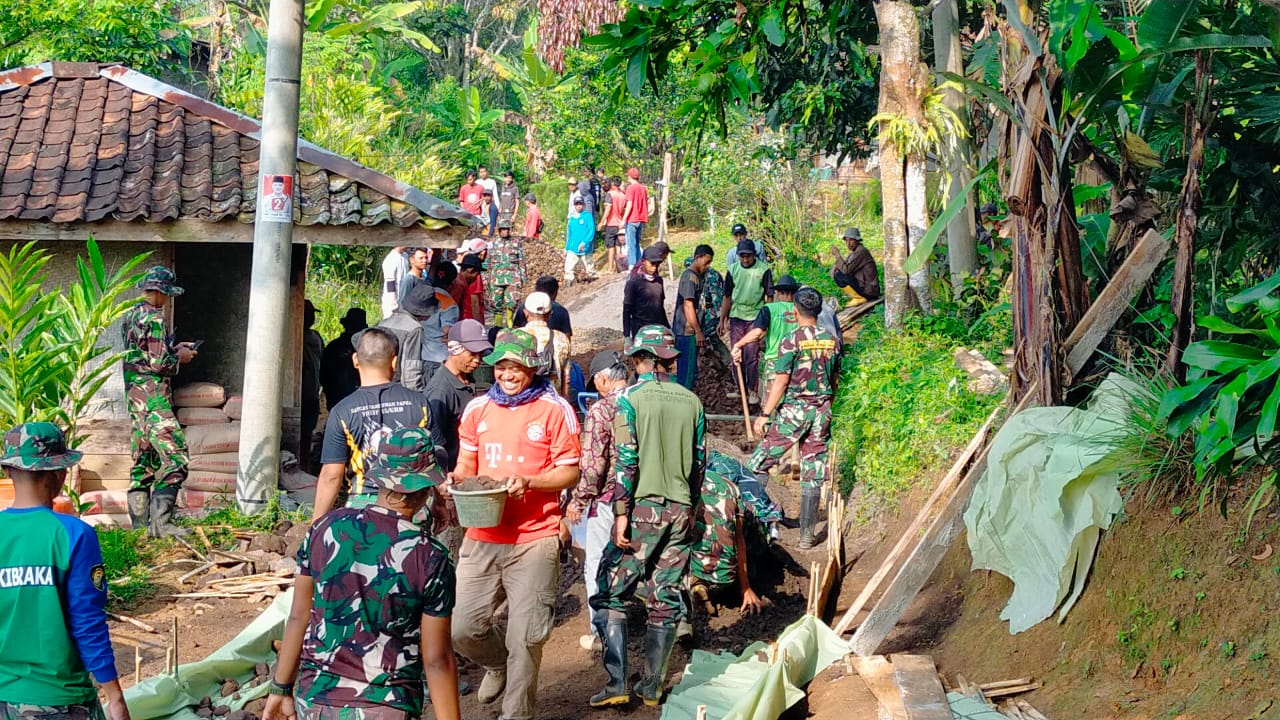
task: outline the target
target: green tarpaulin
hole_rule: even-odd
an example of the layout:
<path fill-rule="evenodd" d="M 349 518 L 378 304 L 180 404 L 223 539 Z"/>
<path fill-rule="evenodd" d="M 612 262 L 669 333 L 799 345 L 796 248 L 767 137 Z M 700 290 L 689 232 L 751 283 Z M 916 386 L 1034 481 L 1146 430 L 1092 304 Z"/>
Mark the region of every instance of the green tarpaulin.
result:
<path fill-rule="evenodd" d="M 1115 458 L 1132 413 L 1129 399 L 1144 391 L 1126 378 L 1112 374 L 1101 383 L 1085 408 L 1054 407 L 1028 409 L 1010 418 L 993 438 L 986 471 L 978 482 L 964 517 L 974 570 L 990 569 L 1009 577 L 1016 586 L 1000 618 L 1009 621 L 1011 634 L 1021 632 L 1058 612 L 1060 622 L 1081 593 L 1101 535 L 1124 506 L 1118 488 L 1124 465 Z"/>
<path fill-rule="evenodd" d="M 825 624 L 811 616 L 807 615 L 783 630 L 778 640 L 778 661 L 769 663 L 770 646 L 762 642 L 752 643 L 739 657 L 726 653 L 715 654 L 695 649 L 679 685 L 674 688 L 663 707 L 661 720 L 693 720 L 700 705 L 706 705 L 708 720 L 774 720 L 805 695 L 799 688 L 807 684 L 821 671 L 848 653 L 848 645 Z"/>
<path fill-rule="evenodd" d="M 232 678 L 243 684 L 252 678 L 254 666 L 259 663 L 275 664 L 272 641 L 281 639 L 292 600 L 292 589 L 279 595 L 263 613 L 233 639 L 203 660 L 179 666 L 176 680 L 170 675 L 155 676 L 125 690 L 125 700 L 133 720 L 150 720 L 161 718 L 176 720 L 199 720 L 191 708 L 205 695 L 212 696 L 217 702 L 234 710 L 241 709 L 245 704 L 266 694 L 267 684 L 241 689 L 238 701 L 219 697 L 220 685 L 224 679 Z"/>

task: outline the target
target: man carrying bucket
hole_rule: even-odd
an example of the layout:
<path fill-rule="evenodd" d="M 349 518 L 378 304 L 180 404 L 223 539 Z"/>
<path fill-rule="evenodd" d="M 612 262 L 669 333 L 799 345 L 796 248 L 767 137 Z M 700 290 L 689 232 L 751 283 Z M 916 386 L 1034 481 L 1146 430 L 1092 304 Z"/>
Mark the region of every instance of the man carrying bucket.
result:
<path fill-rule="evenodd" d="M 483 361 L 494 367 L 495 382 L 486 394 L 471 401 L 462 414 L 459 429 L 459 455 L 451 481 L 480 476 L 506 481 L 507 498 L 498 523 L 486 528 L 468 517 L 462 495 L 456 497 L 460 522 L 469 527 L 459 555 L 452 635 L 455 650 L 487 670 L 478 692 L 480 702 L 491 703 L 503 697 L 501 719 L 522 720 L 534 718 L 541 651 L 553 627 L 559 568 L 561 510 L 558 495 L 579 481 L 580 440 L 578 423 L 572 407 L 552 390 L 546 378 L 535 375 L 539 362 L 534 337 L 523 330 L 503 330 L 497 336 L 494 350 Z M 509 607 L 505 638 L 494 626 L 494 614 L 505 598 Z"/>

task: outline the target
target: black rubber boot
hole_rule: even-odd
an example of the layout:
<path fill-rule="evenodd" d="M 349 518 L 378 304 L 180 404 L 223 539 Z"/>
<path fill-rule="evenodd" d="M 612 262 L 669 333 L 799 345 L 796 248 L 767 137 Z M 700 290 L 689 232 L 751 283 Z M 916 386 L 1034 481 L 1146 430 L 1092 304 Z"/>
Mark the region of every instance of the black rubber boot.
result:
<path fill-rule="evenodd" d="M 660 704 L 663 696 L 669 659 L 676 640 L 676 626 L 651 626 L 647 628 L 644 648 L 645 666 L 643 678 L 635 685 L 635 691 L 645 705 L 655 707 Z"/>
<path fill-rule="evenodd" d="M 599 611 L 593 621 L 596 631 L 603 640 L 603 660 L 605 669 L 608 675 L 608 682 L 605 688 L 591 697 L 589 703 L 591 707 L 602 707 L 624 705 L 630 702 L 631 698 L 626 684 L 628 672 L 627 661 L 627 631 L 625 615 Z"/>
<path fill-rule="evenodd" d="M 806 486 L 802 488 L 799 524 L 800 528 L 800 536 L 798 548 L 802 550 L 811 549 L 814 545 L 815 529 L 821 497 L 821 488 L 817 486 L 810 487 Z"/>
<path fill-rule="evenodd" d="M 150 491 L 146 488 L 136 488 L 128 491 L 127 496 L 127 506 L 133 529 L 143 529 L 148 528 L 150 516 L 149 506 L 150 502 Z"/>
<path fill-rule="evenodd" d="M 174 524 L 173 522 L 178 491 L 178 486 L 168 486 L 153 491 L 151 497 L 149 535 L 153 537 L 185 537 L 189 535 L 189 531 Z"/>

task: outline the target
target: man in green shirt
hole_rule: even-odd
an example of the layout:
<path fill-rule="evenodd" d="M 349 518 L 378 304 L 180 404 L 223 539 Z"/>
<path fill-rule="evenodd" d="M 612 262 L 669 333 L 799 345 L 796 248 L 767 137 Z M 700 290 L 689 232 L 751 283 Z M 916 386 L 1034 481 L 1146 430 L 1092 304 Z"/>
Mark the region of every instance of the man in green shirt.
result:
<path fill-rule="evenodd" d="M 105 613 L 107 586 L 100 547 L 94 529 L 74 516 L 54 513 L 51 508 L 65 481 L 67 470 L 81 459 L 81 452 L 67 449 L 62 431 L 50 423 L 40 422 L 17 426 L 5 433 L 0 464 L 14 485 L 14 503 L 0 514 L 0 720 L 104 720 L 105 715 L 89 673 L 97 680 L 107 698 L 109 720 L 130 720 L 116 671 Z"/>
<path fill-rule="evenodd" d="M 652 588 L 647 599 L 648 626 L 644 645 L 645 671 L 634 689 L 646 705 L 656 706 L 661 702 L 669 658 L 676 639 L 677 625 L 689 614 L 682 589 L 688 568 L 693 537 L 694 507 L 700 497 L 706 461 L 704 437 L 705 419 L 701 400 L 671 377 L 678 356 L 672 331 L 658 324 L 640 328 L 627 354 L 634 359 L 638 380 L 618 397 L 614 429 L 615 451 L 614 537 L 606 548 L 597 577 L 599 591 L 590 601 L 598 634 L 604 638 L 604 666 L 609 678 L 607 686 L 589 700 L 593 707 L 627 704 L 630 700 L 627 682 L 627 633 L 626 604 L 642 582 Z"/>
<path fill-rule="evenodd" d="M 760 389 L 767 391 L 771 384 L 774 373 L 773 366 L 777 358 L 781 342 L 795 330 L 798 326 L 793 304 L 794 294 L 799 288 L 799 284 L 792 276 L 784 274 L 774 284 L 775 300 L 764 305 L 760 310 L 747 333 L 734 344 L 731 350 L 731 356 L 735 362 L 741 362 L 743 347 L 764 340 L 765 346 L 760 374 Z"/>
<path fill-rule="evenodd" d="M 757 249 L 752 241 L 744 239 L 738 243 L 736 250 L 739 262 L 729 266 L 725 278 L 725 294 L 721 309 L 719 333 L 723 334 L 728 331 L 731 344 L 736 344 L 749 330 L 761 307 L 767 302 L 772 301 L 774 292 L 771 271 L 767 263 L 757 257 Z M 741 365 L 746 386 L 751 404 L 759 403 L 757 395 L 759 347 L 757 342 L 742 345 Z"/>
<path fill-rule="evenodd" d="M 831 426 L 831 405 L 838 373 L 839 357 L 836 340 L 829 332 L 818 325 L 817 318 L 822 306 L 822 296 L 814 289 L 806 287 L 797 291 L 794 306 L 799 327 L 781 342 L 775 366 L 776 375 L 755 426 L 756 433 L 762 436 L 760 444 L 747 463 L 747 468 L 754 473 L 764 472 L 775 465 L 792 445 L 799 444 L 800 454 L 801 504 L 799 549 L 812 548 L 822 483 L 827 474 L 827 457 Z"/>

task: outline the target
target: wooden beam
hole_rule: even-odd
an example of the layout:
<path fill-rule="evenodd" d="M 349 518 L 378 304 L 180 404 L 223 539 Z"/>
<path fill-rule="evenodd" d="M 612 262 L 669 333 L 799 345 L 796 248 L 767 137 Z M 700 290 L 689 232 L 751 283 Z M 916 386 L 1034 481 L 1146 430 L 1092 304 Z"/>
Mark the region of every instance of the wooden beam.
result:
<path fill-rule="evenodd" d="M 986 463 L 991 444 L 987 443 L 902 565 L 880 599 L 859 627 L 850 642 L 851 648 L 856 655 L 865 656 L 873 654 L 896 625 L 912 601 L 916 597 L 936 568 L 963 526 L 963 514 L 978 479 L 986 469 Z M 1021 401 L 1009 412 L 1011 417 L 1024 409 L 1039 392 L 1039 379 L 1028 386 Z"/>
<path fill-rule="evenodd" d="M 1151 276 L 1164 259 L 1170 246 L 1170 241 L 1154 230 L 1149 230 L 1140 240 L 1063 344 L 1063 350 L 1066 357 L 1066 369 L 1071 379 L 1078 374 L 1117 321 L 1129 307 L 1133 299 L 1145 287 Z"/>
<path fill-rule="evenodd" d="M 891 655 L 890 659 L 893 667 L 893 677 L 900 690 L 906 715 L 909 720 L 953 720 L 953 716 L 934 663 L 930 657 L 919 655 Z"/>
<path fill-rule="evenodd" d="M 0 220 L 0 241 L 66 241 L 82 243 L 91 235 L 100 242 L 217 243 L 252 243 L 254 226 L 232 220 L 214 223 L 195 220 L 178 220 L 163 222 L 127 222 L 112 220 L 93 223 L 53 223 L 42 221 Z M 423 246 L 449 249 L 458 247 L 466 235 L 465 229 L 450 225 L 439 230 L 430 230 L 421 226 L 402 228 L 387 224 L 370 227 L 350 223 L 342 226 L 326 225 L 295 226 L 293 240 L 295 244 L 355 245 L 370 246 Z"/>
<path fill-rule="evenodd" d="M 893 668 L 883 656 L 872 657 L 852 657 L 851 663 L 866 685 L 875 696 L 883 712 L 880 717 L 887 717 L 891 720 L 908 720 L 900 691 L 894 679 Z"/>
<path fill-rule="evenodd" d="M 1002 402 L 990 415 L 928 499 L 908 528 L 902 535 L 875 573 L 869 580 L 834 629 L 837 634 L 842 634 L 851 627 L 855 619 L 906 550 L 909 543 L 917 539 L 921 528 L 931 516 L 936 505 L 949 493 L 964 474 L 974 456 L 982 446 L 1004 403 Z"/>

